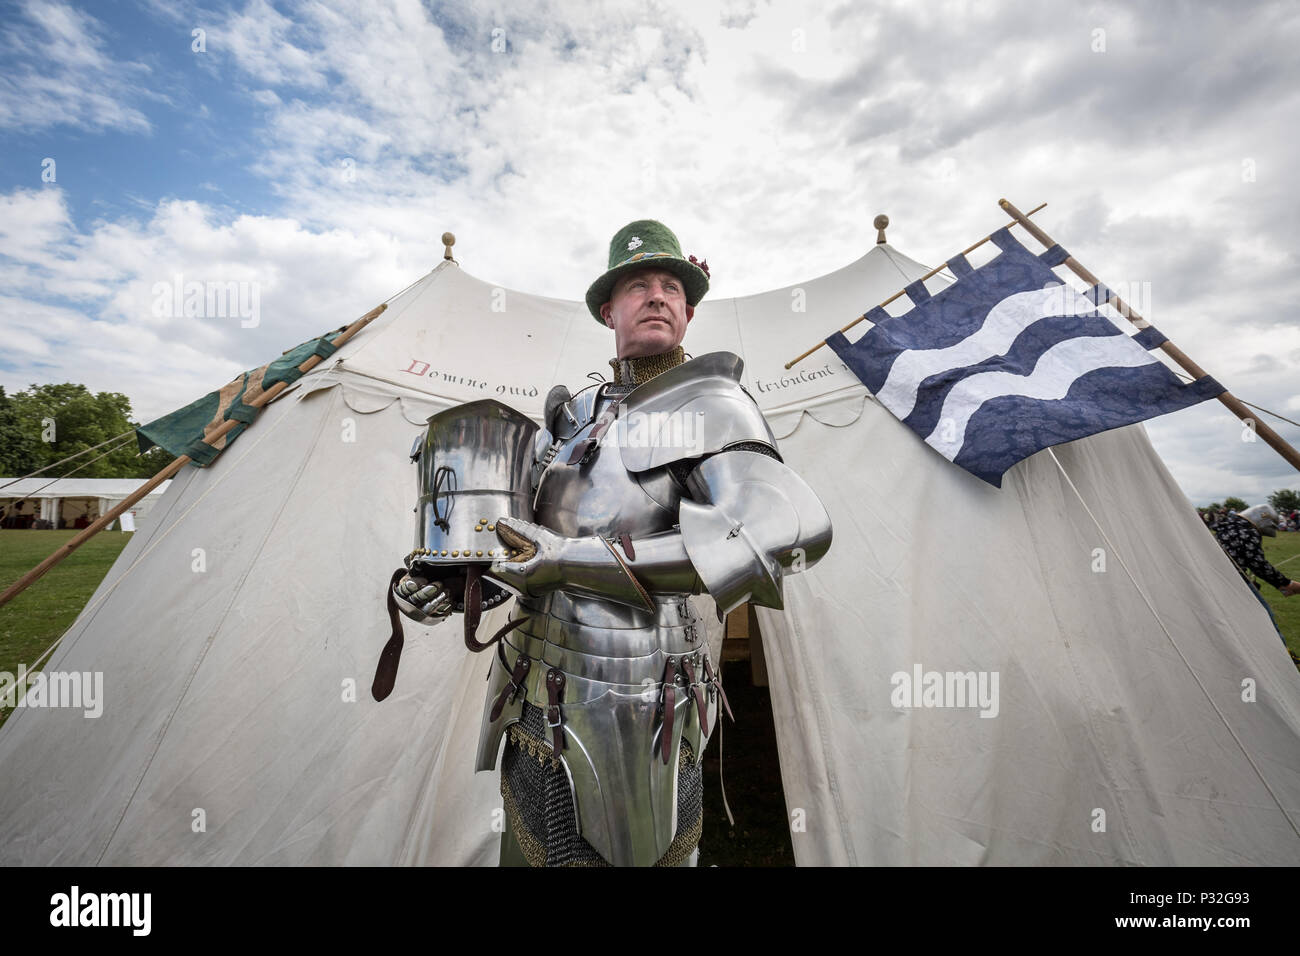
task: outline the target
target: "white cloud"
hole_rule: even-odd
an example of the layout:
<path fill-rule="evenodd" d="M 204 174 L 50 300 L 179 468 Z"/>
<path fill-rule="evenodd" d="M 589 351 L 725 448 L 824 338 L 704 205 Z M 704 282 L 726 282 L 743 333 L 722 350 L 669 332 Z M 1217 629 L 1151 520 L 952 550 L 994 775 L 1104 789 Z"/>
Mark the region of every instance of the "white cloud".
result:
<path fill-rule="evenodd" d="M 23 6 L 23 17 L 10 19 L 0 42 L 0 50 L 9 64 L 0 78 L 0 129 L 40 130 L 60 124 L 98 131 L 108 129 L 147 132 L 152 128 L 144 113 L 130 102 L 136 100 L 162 98 L 146 88 L 150 69 L 143 63 L 115 59 L 101 23 L 94 16 L 71 5 L 50 0 L 29 0 Z"/>
<path fill-rule="evenodd" d="M 72 234 L 67 207 L 61 189 L 18 190 L 6 196 L 0 196 L 0 254 L 22 262 L 39 263 L 58 255 L 61 245 L 67 242 Z"/>
<path fill-rule="evenodd" d="M 72 226 L 58 189 L 0 197 L 0 211 L 16 211 L 15 219 L 0 218 L 0 252 L 19 247 L 27 223 L 38 223 L 45 251 L 58 247 L 60 256 L 33 254 L 19 260 L 11 256 L 0 275 L 6 295 L 0 298 L 0 311 L 6 330 L 6 361 L 17 369 L 2 373 L 5 387 L 19 390 L 32 382 L 79 381 L 96 390 L 126 391 L 143 421 L 162 414 L 229 380 L 242 369 L 258 366 L 298 342 L 328 330 L 384 300 L 430 266 L 371 229 L 313 231 L 288 218 L 241 216 L 226 224 L 214 220 L 210 209 L 194 201 L 164 201 L 148 221 L 99 223 L 84 233 Z M 186 283 L 244 283 L 258 291 L 259 323 L 246 329 L 240 315 L 197 317 L 155 314 L 159 283 L 170 290 L 179 275 L 182 294 Z"/>
<path fill-rule="evenodd" d="M 328 61 L 295 44 L 292 38 L 303 31 L 296 28 L 293 20 L 282 16 L 267 0 L 251 0 L 244 9 L 232 15 L 219 28 L 211 30 L 209 52 L 226 49 L 257 82 L 277 86 L 319 88 L 325 86 Z"/>

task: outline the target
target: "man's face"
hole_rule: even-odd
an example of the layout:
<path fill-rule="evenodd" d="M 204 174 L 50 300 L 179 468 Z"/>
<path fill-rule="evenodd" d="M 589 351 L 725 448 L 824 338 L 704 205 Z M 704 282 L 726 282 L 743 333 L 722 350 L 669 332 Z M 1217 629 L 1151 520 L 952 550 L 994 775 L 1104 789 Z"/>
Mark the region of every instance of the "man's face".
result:
<path fill-rule="evenodd" d="M 688 324 L 694 313 L 694 308 L 686 304 L 685 288 L 678 278 L 667 270 L 648 268 L 637 270 L 620 278 L 613 288 L 610 301 L 601 306 L 601 314 L 607 325 L 615 331 L 617 357 L 621 359 L 663 354 L 682 343 Z"/>

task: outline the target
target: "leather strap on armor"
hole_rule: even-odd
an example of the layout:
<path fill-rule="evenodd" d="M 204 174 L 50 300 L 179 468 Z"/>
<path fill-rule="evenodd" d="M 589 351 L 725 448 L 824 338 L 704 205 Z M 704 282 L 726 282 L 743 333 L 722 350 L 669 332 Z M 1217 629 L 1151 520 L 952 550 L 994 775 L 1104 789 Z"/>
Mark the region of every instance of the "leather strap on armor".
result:
<path fill-rule="evenodd" d="M 673 740 L 672 734 L 674 721 L 676 696 L 676 659 L 670 656 L 666 659 L 661 703 L 661 708 L 663 716 L 663 722 L 661 736 L 661 754 L 663 762 L 666 766 L 670 758 Z"/>
<path fill-rule="evenodd" d="M 722 704 L 729 719 L 735 724 L 735 719 L 726 696 L 720 679 L 712 669 L 708 656 L 706 655 L 703 663 L 706 681 L 708 681 L 711 687 L 716 687 L 720 696 Z"/>
<path fill-rule="evenodd" d="M 616 419 L 618 410 L 625 396 L 620 396 L 612 401 L 593 427 L 588 437 L 575 446 L 567 462 L 570 465 L 586 463 L 591 457 L 598 446 L 601 438 Z"/>
<path fill-rule="evenodd" d="M 482 600 L 482 582 L 483 566 L 478 564 L 466 565 L 466 585 L 464 601 L 464 638 L 466 646 L 471 652 L 477 653 L 487 649 L 502 639 L 506 634 L 525 623 L 525 619 L 519 618 L 509 622 L 501 628 L 486 642 L 479 642 L 476 638 L 477 628 L 481 618 Z"/>
<path fill-rule="evenodd" d="M 482 566 L 475 564 L 466 566 L 465 590 L 463 604 L 464 609 L 463 620 L 466 645 L 472 651 L 482 650 L 475 639 L 477 628 L 481 618 L 482 594 Z"/>
<path fill-rule="evenodd" d="M 683 669 L 688 679 L 691 693 L 695 700 L 700 723 L 702 736 L 706 738 L 710 735 L 707 720 L 707 708 L 702 688 L 698 682 L 692 659 L 686 656 L 683 660 Z"/>
<path fill-rule="evenodd" d="M 407 572 L 406 567 L 401 567 L 393 572 L 388 585 L 386 605 L 392 628 L 390 638 L 382 650 L 372 685 L 372 697 L 377 701 L 381 701 L 391 694 L 394 687 L 401 653 L 404 643 L 404 634 L 394 592 L 396 585 Z"/>
<path fill-rule="evenodd" d="M 495 702 L 490 713 L 490 719 L 495 722 L 500 716 L 507 703 L 513 703 L 517 696 L 525 691 L 525 681 L 531 668 L 531 659 L 525 654 L 520 654 L 511 675 L 509 683 L 502 690 Z"/>
<path fill-rule="evenodd" d="M 547 673 L 546 681 L 548 698 L 547 717 L 547 725 L 552 734 L 552 751 L 558 756 L 565 746 L 562 711 L 560 706 L 565 679 L 564 673 L 556 668 L 550 668 Z"/>

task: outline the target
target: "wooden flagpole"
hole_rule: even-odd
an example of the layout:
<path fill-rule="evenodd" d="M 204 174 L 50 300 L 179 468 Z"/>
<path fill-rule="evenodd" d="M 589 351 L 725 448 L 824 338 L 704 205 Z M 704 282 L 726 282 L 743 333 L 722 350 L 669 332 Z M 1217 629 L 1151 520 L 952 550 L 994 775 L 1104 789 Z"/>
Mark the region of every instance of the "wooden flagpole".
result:
<path fill-rule="evenodd" d="M 178 473 L 183 466 L 192 460 L 188 455 L 178 457 L 133 493 L 59 548 L 0 595 L 0 607 L 5 605 L 97 533 L 105 528 L 164 481 Z M 386 309 L 388 303 L 383 303 L 349 325 L 331 344 L 341 346 Z M 261 408 L 275 399 L 292 383 L 278 382 L 248 403 L 250 407 Z M 233 420 L 226 420 L 209 434 L 204 436 L 203 441 L 211 445 L 231 431 L 239 423 Z M 321 356 L 311 355 L 297 367 L 300 372 L 305 373 L 316 367 L 323 360 Z"/>
<path fill-rule="evenodd" d="M 827 341 L 823 340 L 783 366 L 788 370 L 794 365 L 826 345 Z M 920 277 L 919 281 L 923 281 L 937 274 L 948 266 L 947 260 Z M 992 239 L 990 234 L 979 240 L 958 254 L 965 255 Z M 863 313 L 841 329 L 840 332 L 846 332 L 865 319 L 867 313 Z M 880 303 L 878 307 L 882 307 L 905 295 L 905 290 L 900 290 Z M 1042 203 L 1030 211 L 1027 215 L 1032 215 L 1044 208 L 1048 204 Z M 1008 227 L 1018 223 L 1014 220 Z"/>
<path fill-rule="evenodd" d="M 1300 453 L 1265 423 L 1253 416 L 1246 405 L 1226 390 L 1217 399 L 1249 426 L 1293 467 L 1300 471 Z M 1056 244 L 1047 234 L 1006 199 L 1000 199 L 998 204 L 1047 249 Z M 1208 375 L 1201 367 L 1170 341 L 1166 339 L 1159 347 L 1192 377 L 1198 379 Z M 1151 324 L 1116 296 L 1112 294 L 1110 302 L 1117 311 L 1140 329 L 1148 328 Z M 1071 256 L 1063 264 L 1089 285 L 1101 285 L 1099 280 Z"/>

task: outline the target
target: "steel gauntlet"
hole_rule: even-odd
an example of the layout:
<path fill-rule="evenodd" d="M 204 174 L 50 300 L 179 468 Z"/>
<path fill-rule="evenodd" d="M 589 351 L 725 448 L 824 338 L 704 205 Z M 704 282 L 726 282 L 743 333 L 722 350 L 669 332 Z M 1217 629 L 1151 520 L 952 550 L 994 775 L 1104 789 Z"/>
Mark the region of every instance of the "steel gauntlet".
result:
<path fill-rule="evenodd" d="M 634 542 L 626 535 L 612 541 L 597 535 L 573 537 L 559 536 L 541 526 L 515 519 L 502 519 L 497 522 L 497 534 L 510 551 L 509 559 L 494 562 L 488 573 L 527 597 L 537 597 L 557 589 L 651 610 L 655 607 L 649 592 L 701 593 L 702 588 L 678 531 L 663 532 Z"/>

